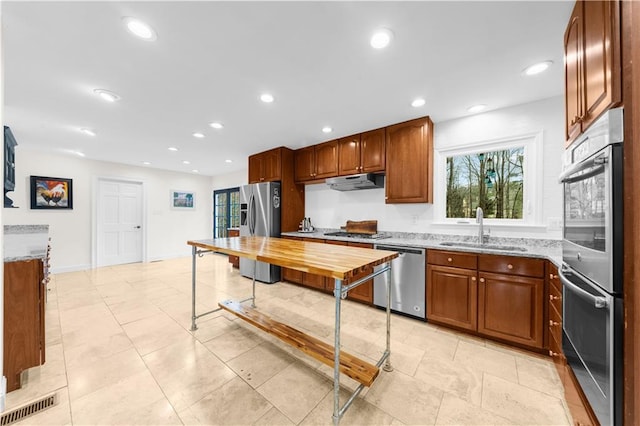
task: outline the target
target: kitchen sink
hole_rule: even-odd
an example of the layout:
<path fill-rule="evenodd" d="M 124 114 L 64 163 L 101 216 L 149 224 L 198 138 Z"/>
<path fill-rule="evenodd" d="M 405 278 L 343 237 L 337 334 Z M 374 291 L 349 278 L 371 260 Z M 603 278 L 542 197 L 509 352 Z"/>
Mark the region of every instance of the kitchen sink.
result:
<path fill-rule="evenodd" d="M 522 247 L 516 246 L 499 245 L 491 244 L 485 244 L 462 242 L 448 242 L 441 242 L 440 245 L 442 246 L 457 247 L 463 247 L 474 248 L 495 250 L 508 251 L 514 251 L 525 252 L 528 250 Z"/>

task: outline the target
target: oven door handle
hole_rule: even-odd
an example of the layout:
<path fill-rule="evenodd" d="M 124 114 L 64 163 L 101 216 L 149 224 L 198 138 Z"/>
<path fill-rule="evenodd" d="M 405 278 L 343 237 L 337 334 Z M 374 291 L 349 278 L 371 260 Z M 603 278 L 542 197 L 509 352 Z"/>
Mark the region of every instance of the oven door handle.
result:
<path fill-rule="evenodd" d="M 609 307 L 609 301 L 604 297 L 599 296 L 595 296 L 584 290 L 571 282 L 565 275 L 568 271 L 561 268 L 558 272 L 559 277 L 562 283 L 572 291 L 584 299 L 593 303 L 596 308 L 600 309 Z"/>

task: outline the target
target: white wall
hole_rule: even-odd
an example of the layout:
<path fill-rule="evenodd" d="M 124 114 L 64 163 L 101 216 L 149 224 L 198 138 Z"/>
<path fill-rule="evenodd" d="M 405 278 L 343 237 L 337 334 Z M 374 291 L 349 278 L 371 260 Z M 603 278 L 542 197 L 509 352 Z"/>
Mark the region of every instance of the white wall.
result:
<path fill-rule="evenodd" d="M 248 169 L 244 169 L 239 171 L 222 175 L 212 177 L 212 186 L 214 190 L 238 187 L 242 186 L 247 184 L 248 180 Z"/>
<path fill-rule="evenodd" d="M 144 181 L 146 212 L 146 252 L 148 261 L 190 255 L 190 247 L 185 242 L 190 239 L 212 238 L 212 200 L 211 177 L 103 162 L 24 149 L 18 144 L 16 152 L 16 188 L 9 195 L 17 209 L 3 209 L 3 224 L 49 224 L 52 249 L 51 263 L 53 273 L 91 268 L 92 232 L 93 223 L 92 206 L 94 202 L 93 185 L 96 177 L 116 177 Z M 73 210 L 30 210 L 29 179 L 30 175 L 73 178 Z M 170 189 L 191 190 L 196 192 L 196 208 L 192 211 L 174 210 L 170 208 Z"/>
<path fill-rule="evenodd" d="M 561 170 L 560 156 L 563 151 L 564 131 L 564 102 L 561 96 L 540 101 L 434 124 L 434 148 L 436 152 L 458 146 L 541 132 L 543 143 L 542 163 L 538 169 L 542 176 L 542 214 L 537 226 L 491 226 L 491 235 L 561 239 L 561 233 L 558 221 L 562 215 L 562 189 L 557 180 Z M 476 225 L 451 224 L 447 225 L 435 223 L 434 205 L 444 202 L 442 195 L 434 190 L 434 204 L 384 204 L 384 189 L 374 189 L 358 191 L 340 192 L 329 189 L 325 184 L 306 185 L 305 215 L 312 218 L 312 223 L 318 228 L 336 228 L 349 220 L 377 219 L 379 230 L 393 232 L 450 233 L 474 235 L 477 231 Z"/>

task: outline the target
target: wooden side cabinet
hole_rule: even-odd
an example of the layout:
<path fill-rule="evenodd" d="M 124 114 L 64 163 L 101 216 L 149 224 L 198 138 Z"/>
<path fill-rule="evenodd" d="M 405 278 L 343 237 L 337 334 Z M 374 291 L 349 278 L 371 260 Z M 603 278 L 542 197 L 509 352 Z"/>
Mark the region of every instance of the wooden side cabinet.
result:
<path fill-rule="evenodd" d="M 295 178 L 296 182 L 303 182 L 318 181 L 330 177 L 338 176 L 339 156 L 338 152 L 339 141 L 335 140 L 303 148 L 296 150 L 294 155 L 295 171 Z"/>
<path fill-rule="evenodd" d="M 395 125 L 386 128 L 386 167 L 385 202 L 389 204 L 394 203 L 433 203 L 433 124 L 428 116 Z"/>
<path fill-rule="evenodd" d="M 616 0 L 577 0 L 566 30 L 564 39 L 565 57 L 565 72 L 566 146 L 589 127 L 603 112 L 621 102 L 621 64 L 620 41 L 620 2 Z"/>
<path fill-rule="evenodd" d="M 4 361 L 3 370 L 7 380 L 7 392 L 21 388 L 20 375 L 26 369 L 44 364 L 45 360 L 45 324 L 44 320 L 45 298 L 45 277 L 43 261 L 38 259 L 4 263 Z"/>

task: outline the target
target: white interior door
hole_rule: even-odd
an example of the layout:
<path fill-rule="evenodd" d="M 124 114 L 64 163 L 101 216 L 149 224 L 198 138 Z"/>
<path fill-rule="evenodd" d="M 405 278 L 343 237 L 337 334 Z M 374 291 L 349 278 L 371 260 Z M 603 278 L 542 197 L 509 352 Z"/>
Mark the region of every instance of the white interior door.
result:
<path fill-rule="evenodd" d="M 97 205 L 97 266 L 105 266 L 119 264 L 141 262 L 143 258 L 142 245 L 142 213 L 143 209 L 142 188 L 142 183 L 100 179 L 99 183 Z"/>

